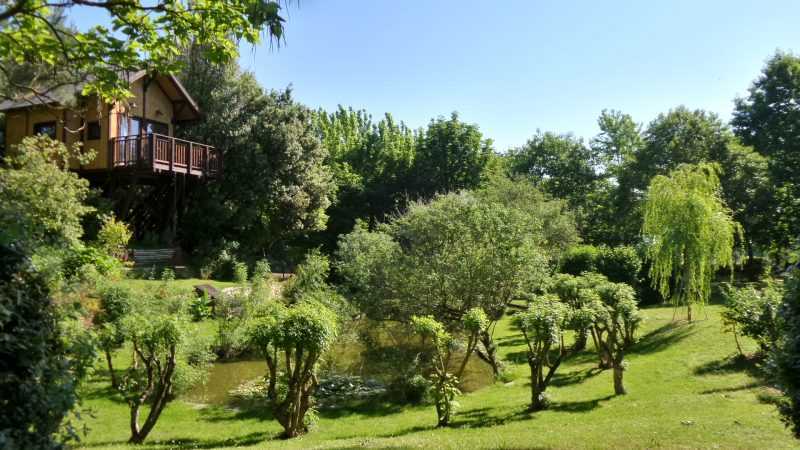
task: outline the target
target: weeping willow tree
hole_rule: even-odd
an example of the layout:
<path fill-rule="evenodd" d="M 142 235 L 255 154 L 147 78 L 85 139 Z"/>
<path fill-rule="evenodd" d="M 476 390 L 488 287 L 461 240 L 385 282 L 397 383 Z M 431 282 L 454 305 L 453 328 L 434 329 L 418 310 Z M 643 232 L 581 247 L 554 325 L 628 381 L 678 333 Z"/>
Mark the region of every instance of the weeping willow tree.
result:
<path fill-rule="evenodd" d="M 692 321 L 692 304 L 704 305 L 709 297 L 712 277 L 719 268 L 732 267 L 734 260 L 734 248 L 736 237 L 741 237 L 741 228 L 732 218 L 732 214 L 721 198 L 720 185 L 715 165 L 702 163 L 697 165 L 681 165 L 667 176 L 657 176 L 652 179 L 645 199 L 643 233 L 645 241 L 649 244 L 647 256 L 651 263 L 650 274 L 653 286 L 665 298 L 670 298 L 676 308 L 686 304 L 687 310 L 687 320 Z"/>

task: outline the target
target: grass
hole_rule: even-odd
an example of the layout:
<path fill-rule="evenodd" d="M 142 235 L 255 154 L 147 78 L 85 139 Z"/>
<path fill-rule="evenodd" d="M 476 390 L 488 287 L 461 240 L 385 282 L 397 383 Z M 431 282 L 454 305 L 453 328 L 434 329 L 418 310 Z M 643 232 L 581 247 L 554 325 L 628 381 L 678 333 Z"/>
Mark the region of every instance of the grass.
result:
<path fill-rule="evenodd" d="M 192 289 L 195 285 L 209 284 L 219 289 L 238 286 L 238 284 L 234 282 L 219 281 L 196 278 L 190 278 L 186 279 L 176 279 L 169 282 L 171 286 L 181 289 Z M 129 278 L 126 278 L 120 281 L 120 283 L 132 289 L 142 289 L 160 282 L 157 280 L 153 280 Z"/>
<path fill-rule="evenodd" d="M 754 363 L 734 357 L 735 347 L 731 336 L 721 333 L 720 306 L 708 306 L 695 323 L 673 322 L 673 308 L 649 308 L 639 342 L 630 350 L 625 380 L 629 395 L 614 397 L 611 372 L 596 370 L 596 356 L 590 352 L 579 353 L 562 365 L 549 391 L 554 402 L 551 409 L 533 414 L 526 411 L 530 395 L 527 364 L 523 360 L 524 344 L 508 320 L 501 321 L 496 332 L 501 355 L 506 360 L 509 382 L 495 384 L 459 398 L 461 405 L 450 428 L 436 430 L 434 406 L 402 406 L 377 402 L 320 412 L 320 421 L 308 435 L 288 441 L 277 438 L 281 427 L 264 412 L 243 411 L 221 407 L 193 404 L 178 399 L 168 406 L 144 448 L 217 448 L 238 447 L 288 449 L 293 448 L 349 449 L 354 448 L 637 448 L 800 448 L 800 441 L 794 440 L 780 421 L 774 406 L 758 399 L 770 397 L 771 390 L 754 376 Z M 94 410 L 94 417 L 86 421 L 90 431 L 81 444 L 86 448 L 123 449 L 129 435 L 127 406 L 107 388 L 108 381 L 98 376 L 86 386 L 84 406 Z"/>

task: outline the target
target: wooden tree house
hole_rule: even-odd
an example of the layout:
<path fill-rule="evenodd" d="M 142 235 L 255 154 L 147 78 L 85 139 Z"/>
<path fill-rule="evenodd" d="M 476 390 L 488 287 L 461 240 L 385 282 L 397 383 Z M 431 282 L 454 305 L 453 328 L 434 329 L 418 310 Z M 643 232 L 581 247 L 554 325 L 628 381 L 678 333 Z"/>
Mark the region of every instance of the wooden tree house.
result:
<path fill-rule="evenodd" d="M 5 127 L 3 147 L 6 152 L 12 152 L 25 136 L 44 134 L 70 145 L 80 142 L 84 151 L 94 150 L 96 158 L 83 166 L 77 160 L 72 162 L 70 168 L 91 181 L 94 186 L 102 188 L 105 195 L 115 200 L 115 208 L 119 216 L 134 223 L 138 236 L 146 230 L 161 232 L 167 241 L 173 239 L 188 187 L 222 175 L 222 154 L 211 145 L 175 138 L 174 133 L 176 124 L 200 119 L 200 109 L 177 78 L 171 75 L 150 75 L 141 71 L 126 75 L 133 97 L 126 100 L 109 103 L 100 101 L 94 96 L 79 98 L 72 107 L 53 100 L 30 97 L 0 102 L 0 112 L 5 113 Z M 80 86 L 73 86 L 73 91 L 79 91 Z"/>

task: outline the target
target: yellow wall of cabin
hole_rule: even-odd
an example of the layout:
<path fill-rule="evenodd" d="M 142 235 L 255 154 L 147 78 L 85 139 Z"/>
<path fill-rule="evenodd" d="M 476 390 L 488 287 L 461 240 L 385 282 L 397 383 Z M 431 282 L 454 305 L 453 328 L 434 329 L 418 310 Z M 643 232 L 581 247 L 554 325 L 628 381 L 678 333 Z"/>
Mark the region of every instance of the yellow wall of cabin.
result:
<path fill-rule="evenodd" d="M 83 148 L 94 150 L 97 154 L 91 163 L 81 166 L 75 160 L 71 165 L 72 169 L 87 170 L 107 169 L 109 165 L 109 139 L 118 136 L 119 124 L 121 120 L 126 120 L 127 114 L 134 117 L 142 117 L 142 109 L 144 105 L 142 94 L 143 80 L 138 80 L 130 85 L 134 97 L 127 101 L 111 105 L 101 104 L 99 112 L 95 98 L 89 98 L 86 105 L 90 105 L 85 113 L 86 122 L 99 121 L 101 132 L 100 140 L 88 140 L 88 133 L 84 130 Z M 80 140 L 81 134 L 69 132 L 67 129 L 77 130 L 80 126 L 80 116 L 63 110 L 52 109 L 44 106 L 38 106 L 6 112 L 6 126 L 5 145 L 11 153 L 24 137 L 32 135 L 35 123 L 55 121 L 57 128 L 56 136 L 58 140 L 71 144 Z M 146 119 L 166 123 L 169 128 L 169 134 L 173 136 L 173 103 L 153 80 L 147 89 Z M 67 125 L 66 130 L 61 122 Z"/>

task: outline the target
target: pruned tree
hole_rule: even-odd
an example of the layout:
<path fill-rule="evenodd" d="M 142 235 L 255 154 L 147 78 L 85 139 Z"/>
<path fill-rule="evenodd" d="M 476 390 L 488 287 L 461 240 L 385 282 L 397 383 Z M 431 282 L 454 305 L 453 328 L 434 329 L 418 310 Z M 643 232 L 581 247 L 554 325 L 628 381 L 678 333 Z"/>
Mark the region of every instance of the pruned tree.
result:
<path fill-rule="evenodd" d="M 316 373 L 317 365 L 323 353 L 333 341 L 338 332 L 339 324 L 335 314 L 325 306 L 312 302 L 302 302 L 286 310 L 274 326 L 269 327 L 272 344 L 282 355 L 277 365 L 284 376 L 285 388 L 273 391 L 272 409 L 276 419 L 283 427 L 285 437 L 290 438 L 306 433 L 309 429 L 305 416 L 312 404 L 311 396 L 317 388 L 318 381 Z"/>
<path fill-rule="evenodd" d="M 112 285 L 103 288 L 100 292 L 100 307 L 98 312 L 93 318 L 93 323 L 97 330 L 98 341 L 105 355 L 112 387 L 115 389 L 119 388 L 119 382 L 113 364 L 113 352 L 122 347 L 125 341 L 125 335 L 123 327 L 124 318 L 131 310 L 131 291 L 121 286 Z"/>
<path fill-rule="evenodd" d="M 432 375 L 433 391 L 437 415 L 437 427 L 443 427 L 448 425 L 453 411 L 458 405 L 455 401 L 455 397 L 460 394 L 459 383 L 470 357 L 478 342 L 479 335 L 488 325 L 489 321 L 485 313 L 479 308 L 472 308 L 463 315 L 461 322 L 462 328 L 459 332 L 464 333 L 467 340 L 463 358 L 455 373 L 450 373 L 450 367 L 457 345 L 457 339 L 454 335 L 447 331 L 444 325 L 431 316 L 411 316 L 411 323 L 415 332 L 423 337 L 423 341 L 429 339 L 429 343 L 432 353 Z"/>
<path fill-rule="evenodd" d="M 280 333 L 279 328 L 287 309 L 281 302 L 267 302 L 254 310 L 246 325 L 247 329 L 246 335 L 250 346 L 260 353 L 265 360 L 267 368 L 267 396 L 269 400 L 275 400 L 278 378 L 279 348 L 276 343 Z"/>
<path fill-rule="evenodd" d="M 696 165 L 681 165 L 668 176 L 657 176 L 652 179 L 645 199 L 643 237 L 648 245 L 647 256 L 651 263 L 650 274 L 653 287 L 657 289 L 665 299 L 670 299 L 676 307 L 686 304 L 688 321 L 692 321 L 692 304 L 704 305 L 709 297 L 711 281 L 717 270 L 734 264 L 733 250 L 736 237 L 741 234 L 739 225 L 733 220 L 731 211 L 727 208 L 721 197 L 719 181 L 715 165 L 703 163 Z"/>
<path fill-rule="evenodd" d="M 165 407 L 173 398 L 176 391 L 187 388 L 203 380 L 211 357 L 206 346 L 201 340 L 189 339 L 184 322 L 181 318 L 168 315 L 139 313 L 128 316 L 124 321 L 126 336 L 133 350 L 135 362 L 128 369 L 119 388 L 125 397 L 130 409 L 129 423 L 131 434 L 129 442 L 135 444 L 142 443 L 155 426 Z M 140 423 L 140 415 L 144 405 L 148 405 L 149 409 L 144 423 Z"/>
<path fill-rule="evenodd" d="M 635 342 L 635 333 L 641 321 L 635 298 L 635 291 L 625 283 L 600 282 L 595 288 L 600 300 L 592 305 L 591 309 L 594 316 L 593 321 L 594 332 L 599 350 L 607 356 L 613 370 L 613 378 L 615 394 L 620 395 L 627 394 L 624 386 L 625 354 L 626 349 Z"/>
<path fill-rule="evenodd" d="M 570 351 L 565 344 L 564 333 L 569 325 L 571 317 L 570 307 L 560 301 L 558 297 L 552 294 L 545 294 L 534 298 L 530 303 L 526 311 L 518 313 L 514 316 L 514 322 L 519 328 L 524 336 L 527 348 L 527 361 L 530 368 L 531 392 L 531 402 L 530 409 L 534 411 L 545 409 L 549 406 L 549 400 L 545 392 L 554 375 L 564 358 Z M 555 351 L 555 356 L 551 355 Z"/>

